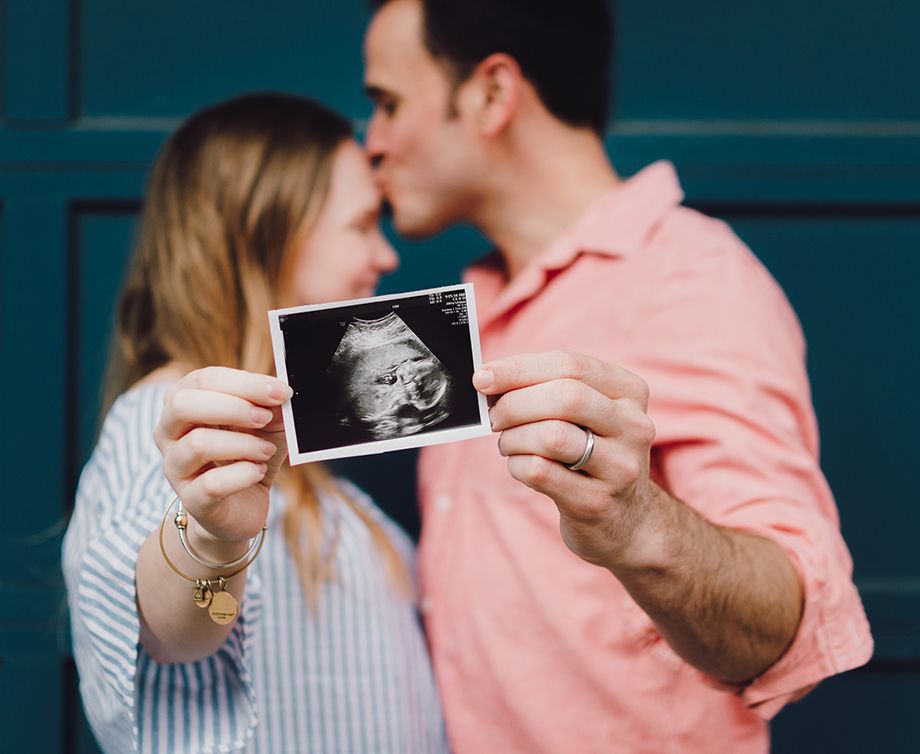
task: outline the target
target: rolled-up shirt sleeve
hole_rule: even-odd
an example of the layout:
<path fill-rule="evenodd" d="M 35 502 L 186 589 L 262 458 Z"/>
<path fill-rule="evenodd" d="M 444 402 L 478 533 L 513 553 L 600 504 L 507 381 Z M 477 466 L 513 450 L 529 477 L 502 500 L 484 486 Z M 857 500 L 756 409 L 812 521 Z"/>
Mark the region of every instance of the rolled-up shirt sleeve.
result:
<path fill-rule="evenodd" d="M 69 605 L 73 651 L 79 674 L 81 696 L 88 721 L 105 752 L 226 752 L 239 750 L 252 735 L 256 725 L 257 711 L 247 658 L 251 655 L 254 629 L 261 611 L 261 587 L 257 574 L 250 575 L 239 618 L 219 652 L 198 662 L 159 665 L 139 645 L 140 628 L 135 585 L 136 562 L 141 545 L 157 527 L 173 493 L 161 470 L 162 460 L 150 436 L 162 405 L 162 390 L 152 387 L 134 390 L 117 401 L 107 419 L 94 454 L 81 475 L 73 515 L 64 539 L 62 560 Z"/>
<path fill-rule="evenodd" d="M 635 368 L 649 383 L 651 395 L 649 410 L 657 431 L 653 462 L 660 480 L 668 490 L 717 525 L 758 534 L 773 541 L 785 551 L 798 572 L 804 591 L 804 610 L 796 636 L 781 658 L 761 675 L 735 692 L 760 716 L 769 720 L 786 703 L 799 698 L 825 677 L 865 664 L 872 653 L 872 637 L 852 575 L 852 560 L 840 532 L 837 509 L 818 462 L 818 436 L 805 366 L 805 346 L 796 317 L 778 286 L 749 252 L 721 254 L 717 248 L 705 260 L 683 268 L 678 264 L 660 297 L 651 303 L 636 336 L 660 347 L 635 363 Z"/>

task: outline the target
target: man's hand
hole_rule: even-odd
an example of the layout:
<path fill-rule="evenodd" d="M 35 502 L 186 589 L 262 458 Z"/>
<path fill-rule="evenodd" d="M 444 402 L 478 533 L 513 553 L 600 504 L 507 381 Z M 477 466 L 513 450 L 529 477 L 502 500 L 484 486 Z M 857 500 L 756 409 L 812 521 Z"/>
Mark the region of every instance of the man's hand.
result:
<path fill-rule="evenodd" d="M 650 480 L 649 467 L 654 428 L 647 414 L 648 385 L 628 371 L 583 355 L 555 352 L 512 356 L 489 363 L 474 374 L 473 385 L 494 403 L 490 412 L 493 430 L 500 431 L 499 448 L 513 477 L 551 498 L 559 508 L 561 534 L 567 546 L 584 560 L 611 570 L 678 655 L 705 672 L 728 683 L 743 683 L 773 664 L 793 639 L 801 618 L 803 594 L 797 573 L 788 555 L 773 540 L 715 525 Z M 586 426 L 595 434 L 595 448 L 589 462 L 578 472 L 566 467 L 579 461 L 586 448 Z"/>
<path fill-rule="evenodd" d="M 650 449 L 656 432 L 647 414 L 648 388 L 644 381 L 628 371 L 581 354 L 554 352 L 518 355 L 496 360 L 477 371 L 473 378 L 474 387 L 495 401 L 490 411 L 493 430 L 500 431 L 499 450 L 507 458 L 510 475 L 552 499 L 559 508 L 561 535 L 569 548 L 586 561 L 609 567 L 623 557 L 646 517 L 652 496 L 649 478 Z M 588 463 L 578 472 L 566 468 L 579 460 L 586 448 L 586 426 L 594 433 L 595 447 Z"/>

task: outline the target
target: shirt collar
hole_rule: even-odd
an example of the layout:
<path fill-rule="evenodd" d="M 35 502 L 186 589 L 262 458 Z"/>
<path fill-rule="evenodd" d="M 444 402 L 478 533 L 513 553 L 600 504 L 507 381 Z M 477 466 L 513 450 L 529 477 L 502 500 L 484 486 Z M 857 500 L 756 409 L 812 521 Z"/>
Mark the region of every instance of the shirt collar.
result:
<path fill-rule="evenodd" d="M 552 273 L 568 268 L 583 252 L 616 257 L 627 257 L 638 252 L 649 233 L 666 214 L 681 203 L 684 197 L 675 169 L 669 161 L 658 161 L 599 196 L 570 228 L 554 240 L 520 272 L 512 284 L 504 284 L 502 265 L 496 251 L 476 263 L 466 273 L 465 278 L 485 294 L 484 298 L 492 300 L 480 316 L 480 324 L 484 326 L 517 304 L 538 294 Z"/>

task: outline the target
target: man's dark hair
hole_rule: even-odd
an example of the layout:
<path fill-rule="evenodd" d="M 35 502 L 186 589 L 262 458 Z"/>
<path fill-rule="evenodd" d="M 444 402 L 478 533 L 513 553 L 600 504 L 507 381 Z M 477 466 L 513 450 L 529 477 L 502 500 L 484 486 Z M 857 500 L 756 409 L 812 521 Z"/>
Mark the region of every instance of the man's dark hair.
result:
<path fill-rule="evenodd" d="M 481 61 L 491 54 L 499 52 L 507 53 L 515 59 L 549 111 L 563 122 L 576 127 L 589 127 L 603 136 L 608 118 L 613 27 L 609 0 L 421 0 L 424 17 L 424 42 L 432 56 L 445 64 L 457 84 L 466 80 Z M 385 5 L 389 0 L 370 0 L 375 11 Z"/>

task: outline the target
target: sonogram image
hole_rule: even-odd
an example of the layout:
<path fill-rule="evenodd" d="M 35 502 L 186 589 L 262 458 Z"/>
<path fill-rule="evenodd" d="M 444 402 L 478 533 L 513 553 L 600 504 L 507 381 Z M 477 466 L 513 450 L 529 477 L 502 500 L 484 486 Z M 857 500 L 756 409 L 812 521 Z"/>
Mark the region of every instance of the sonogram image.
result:
<path fill-rule="evenodd" d="M 407 436 L 435 426 L 449 417 L 453 381 L 449 372 L 435 355 L 394 311 L 377 319 L 362 319 L 354 316 L 348 324 L 328 367 L 326 378 L 335 386 L 339 400 L 335 410 L 335 420 L 339 426 L 363 433 L 373 440 L 384 440 Z"/>

